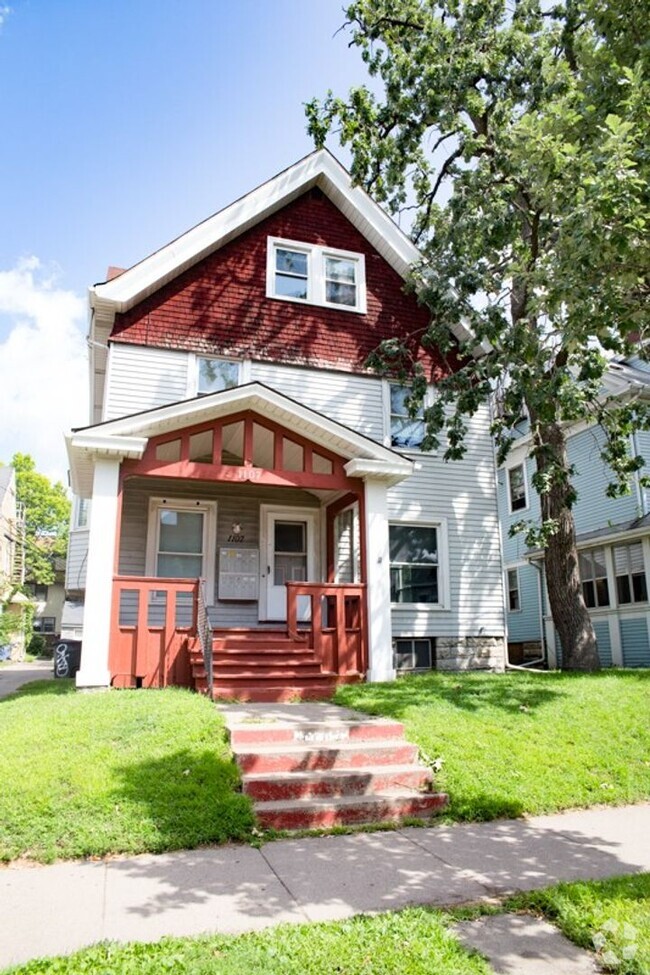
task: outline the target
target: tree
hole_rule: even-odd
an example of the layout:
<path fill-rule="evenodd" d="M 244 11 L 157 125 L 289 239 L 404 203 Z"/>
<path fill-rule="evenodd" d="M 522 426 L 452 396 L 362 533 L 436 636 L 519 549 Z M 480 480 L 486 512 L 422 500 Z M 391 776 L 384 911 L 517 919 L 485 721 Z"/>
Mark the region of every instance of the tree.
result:
<path fill-rule="evenodd" d="M 353 178 L 393 213 L 412 214 L 411 235 L 423 254 L 422 266 L 413 269 L 413 285 L 433 316 L 421 345 L 460 356 L 461 367 L 439 384 L 436 404 L 426 412 L 429 448 L 435 446 L 443 429 L 447 438 L 446 460 L 463 456 L 467 417 L 497 393 L 499 407 L 493 428 L 500 463 L 508 454 L 516 422 L 528 415 L 536 470 L 533 481 L 541 499 L 542 523 L 523 525 L 528 543 L 545 547 L 550 608 L 564 649 L 566 669 L 598 668 L 596 639 L 581 591 L 572 508 L 576 498 L 566 451 L 565 424 L 584 419 L 600 422 L 608 435 L 604 455 L 613 473 L 611 493 L 624 493 L 643 460 L 628 451 L 629 432 L 649 421 L 641 402 L 604 400 L 602 381 L 610 354 L 626 354 L 647 335 L 650 288 L 649 18 L 645 0 L 394 0 L 357 0 L 347 9 L 347 25 L 372 77 L 374 93 L 364 86 L 352 90 L 346 100 L 331 95 L 307 104 L 308 127 L 318 147 L 335 127 L 342 143 L 351 147 Z M 421 402 L 427 378 L 404 346 L 394 340 L 382 345 L 370 364 L 405 377 L 412 383 L 411 408 Z M 468 329 L 468 339 L 458 342 L 451 331 L 461 323 Z"/>
<path fill-rule="evenodd" d="M 10 464 L 16 471 L 16 489 L 17 501 L 25 506 L 25 574 L 28 581 L 40 584 L 50 584 L 55 580 L 54 559 L 66 556 L 70 514 L 70 503 L 64 486 L 59 482 L 53 483 L 44 475 L 37 472 L 34 461 L 29 454 L 15 453 Z"/>

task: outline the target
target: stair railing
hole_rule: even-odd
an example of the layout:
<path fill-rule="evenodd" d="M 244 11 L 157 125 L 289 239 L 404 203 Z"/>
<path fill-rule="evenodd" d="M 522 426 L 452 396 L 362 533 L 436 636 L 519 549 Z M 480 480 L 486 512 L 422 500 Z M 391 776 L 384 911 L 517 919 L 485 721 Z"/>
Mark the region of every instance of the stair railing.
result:
<path fill-rule="evenodd" d="M 205 580 L 200 579 L 198 587 L 197 598 L 197 632 L 203 658 L 204 666 L 206 673 L 208 695 L 212 699 L 214 682 L 213 671 L 213 633 L 208 614 L 207 606 Z"/>

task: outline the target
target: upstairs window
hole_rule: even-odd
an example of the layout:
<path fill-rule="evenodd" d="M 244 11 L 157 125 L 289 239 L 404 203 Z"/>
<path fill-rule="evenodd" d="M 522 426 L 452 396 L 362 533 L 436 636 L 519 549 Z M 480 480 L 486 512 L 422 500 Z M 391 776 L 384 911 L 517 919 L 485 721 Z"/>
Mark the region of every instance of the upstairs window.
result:
<path fill-rule="evenodd" d="M 510 511 L 514 512 L 528 508 L 527 502 L 526 485 L 524 465 L 520 464 L 513 467 L 508 470 L 508 484 Z"/>
<path fill-rule="evenodd" d="M 390 384 L 390 432 L 391 446 L 406 449 L 419 449 L 424 439 L 425 433 L 425 424 L 423 416 L 423 406 L 420 407 L 415 417 L 410 416 L 406 405 L 406 401 L 410 392 L 409 388 L 396 384 Z"/>
<path fill-rule="evenodd" d="M 638 542 L 626 545 L 614 546 L 613 551 L 617 596 L 619 605 L 648 601 L 648 595 L 642 543 Z"/>
<path fill-rule="evenodd" d="M 267 280 L 267 296 L 276 299 L 324 306 L 365 313 L 365 262 L 362 254 L 274 238 L 268 238 Z"/>
<path fill-rule="evenodd" d="M 197 357 L 197 395 L 205 395 L 237 386 L 239 381 L 239 362 L 231 360 L 212 358 Z"/>

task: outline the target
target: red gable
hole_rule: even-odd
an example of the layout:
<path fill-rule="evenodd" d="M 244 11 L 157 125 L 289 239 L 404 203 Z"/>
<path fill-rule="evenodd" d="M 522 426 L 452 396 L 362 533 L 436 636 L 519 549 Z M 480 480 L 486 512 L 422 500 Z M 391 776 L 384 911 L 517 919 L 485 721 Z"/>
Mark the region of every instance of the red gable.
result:
<path fill-rule="evenodd" d="M 346 371 L 363 371 L 366 358 L 383 339 L 400 336 L 416 349 L 429 320 L 429 313 L 419 306 L 413 296 L 405 294 L 403 280 L 319 188 L 313 189 L 209 256 L 127 312 L 116 316 L 111 338 L 122 342 L 201 353 L 334 368 Z M 266 290 L 267 237 L 277 237 L 365 254 L 367 314 L 267 298 Z M 440 359 L 432 361 L 420 355 L 430 367 L 433 380 L 447 370 Z"/>

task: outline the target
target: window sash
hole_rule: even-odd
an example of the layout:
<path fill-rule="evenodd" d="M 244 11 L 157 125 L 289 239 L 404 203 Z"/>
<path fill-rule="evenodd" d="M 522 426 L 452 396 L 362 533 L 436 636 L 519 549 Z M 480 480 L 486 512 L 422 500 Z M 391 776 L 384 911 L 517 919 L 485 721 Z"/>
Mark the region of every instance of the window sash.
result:
<path fill-rule="evenodd" d="M 204 395 L 236 387 L 239 382 L 239 363 L 235 360 L 222 359 L 214 357 L 197 357 L 197 395 Z"/>
<path fill-rule="evenodd" d="M 619 546 L 614 546 L 613 551 L 614 568 L 616 580 L 617 599 L 619 604 L 626 605 L 648 601 L 648 595 L 642 542 L 637 542 Z"/>
<path fill-rule="evenodd" d="M 439 532 L 435 526 L 425 526 L 401 523 L 396 523 L 389 526 L 391 603 L 439 604 L 441 600 L 439 572 Z"/>
<path fill-rule="evenodd" d="M 516 569 L 512 569 L 507 571 L 507 579 L 508 597 L 509 611 L 514 612 L 521 610 L 520 600 L 519 577 Z"/>
<path fill-rule="evenodd" d="M 391 446 L 414 449 L 419 448 L 424 440 L 425 433 L 424 406 L 420 406 L 415 417 L 411 417 L 405 403 L 410 392 L 409 388 L 399 384 L 389 383 L 390 405 L 390 432 Z"/>
<path fill-rule="evenodd" d="M 517 511 L 527 508 L 525 475 L 523 463 L 508 469 L 508 480 L 510 507 L 511 511 Z"/>
<path fill-rule="evenodd" d="M 587 608 L 595 608 L 608 607 L 610 603 L 609 585 L 605 552 L 604 548 L 596 548 L 579 553 L 579 569 L 582 583 L 583 597 Z"/>

